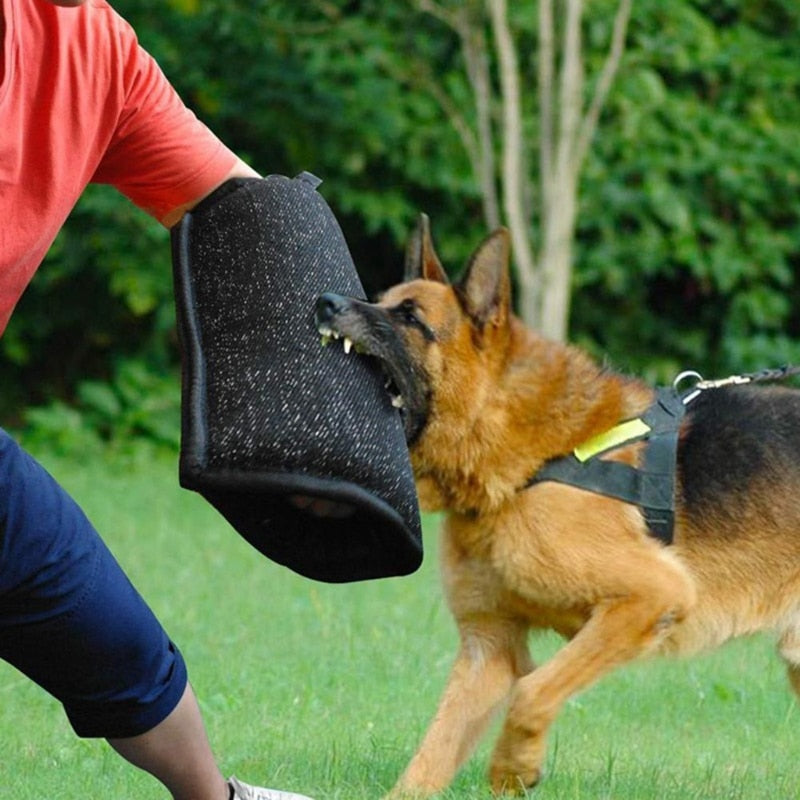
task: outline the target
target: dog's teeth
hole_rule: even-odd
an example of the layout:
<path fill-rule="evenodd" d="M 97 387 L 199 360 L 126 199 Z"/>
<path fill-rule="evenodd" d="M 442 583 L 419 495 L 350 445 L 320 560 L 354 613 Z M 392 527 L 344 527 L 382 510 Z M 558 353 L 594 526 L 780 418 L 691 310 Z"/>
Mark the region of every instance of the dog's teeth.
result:
<path fill-rule="evenodd" d="M 332 334 L 328 331 L 321 331 L 321 346 L 324 347 L 328 345 L 332 338 Z"/>
<path fill-rule="evenodd" d="M 404 401 L 401 395 L 396 395 L 398 396 L 393 397 L 391 403 L 393 407 L 400 409 L 404 407 Z"/>
<path fill-rule="evenodd" d="M 352 348 L 353 344 L 352 340 L 348 337 L 344 337 L 343 345 L 345 353 L 349 354 Z"/>

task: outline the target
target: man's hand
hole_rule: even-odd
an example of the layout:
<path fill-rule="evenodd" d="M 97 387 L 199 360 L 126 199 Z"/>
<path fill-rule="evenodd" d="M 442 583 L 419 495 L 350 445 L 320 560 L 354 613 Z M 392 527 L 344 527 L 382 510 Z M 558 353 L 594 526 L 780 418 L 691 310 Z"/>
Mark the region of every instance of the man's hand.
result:
<path fill-rule="evenodd" d="M 334 501 L 302 495 L 291 495 L 288 499 L 291 505 L 300 510 L 321 518 L 329 518 L 340 519 L 345 518 L 353 514 L 354 510 L 353 506 L 343 503 L 338 503 Z"/>

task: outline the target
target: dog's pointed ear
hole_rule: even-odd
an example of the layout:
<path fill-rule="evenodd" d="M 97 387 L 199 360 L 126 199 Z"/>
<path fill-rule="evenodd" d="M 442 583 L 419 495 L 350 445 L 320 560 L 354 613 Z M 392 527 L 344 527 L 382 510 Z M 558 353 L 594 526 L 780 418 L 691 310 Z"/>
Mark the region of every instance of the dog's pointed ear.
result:
<path fill-rule="evenodd" d="M 464 274 L 456 288 L 457 294 L 466 312 L 481 330 L 487 323 L 502 325 L 510 314 L 510 285 L 509 270 L 510 240 L 507 228 L 500 228 L 488 236 L 477 249 L 470 260 Z"/>
<path fill-rule="evenodd" d="M 404 281 L 409 281 L 420 278 L 449 284 L 449 280 L 435 251 L 430 231 L 430 226 L 428 216 L 422 212 L 419 216 L 416 228 L 407 246 L 405 257 Z"/>

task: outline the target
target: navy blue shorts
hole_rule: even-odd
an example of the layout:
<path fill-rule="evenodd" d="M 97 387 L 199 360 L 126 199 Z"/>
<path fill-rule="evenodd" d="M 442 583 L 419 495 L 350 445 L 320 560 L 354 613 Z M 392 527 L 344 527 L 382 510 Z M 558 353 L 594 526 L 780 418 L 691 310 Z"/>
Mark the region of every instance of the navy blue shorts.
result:
<path fill-rule="evenodd" d="M 155 727 L 174 709 L 186 688 L 187 676 L 183 658 L 78 506 L 53 478 L 0 428 L 0 658 L 5 659 L 61 701 L 78 736 L 116 738 L 136 736 Z"/>

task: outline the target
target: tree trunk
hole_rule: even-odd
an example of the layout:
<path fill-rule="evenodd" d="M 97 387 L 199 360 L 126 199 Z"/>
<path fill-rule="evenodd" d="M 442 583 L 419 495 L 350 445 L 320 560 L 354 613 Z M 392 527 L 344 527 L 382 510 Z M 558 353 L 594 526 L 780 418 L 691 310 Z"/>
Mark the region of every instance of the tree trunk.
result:
<path fill-rule="evenodd" d="M 551 204 L 547 211 L 542 234 L 542 246 L 539 256 L 543 286 L 541 301 L 539 331 L 546 337 L 560 341 L 566 339 L 568 328 L 573 255 L 573 245 L 577 207 L 577 189 L 573 175 L 567 175 L 560 179 L 558 175 L 551 190 Z"/>
<path fill-rule="evenodd" d="M 537 183 L 529 173 L 524 142 L 519 63 L 508 17 L 507 0 L 485 0 L 498 66 L 502 113 L 498 122 L 491 117 L 491 85 L 480 1 L 445 3 L 435 0 L 415 0 L 418 8 L 439 18 L 458 33 L 475 104 L 477 131 L 468 130 L 468 122 L 439 86 L 435 92 L 460 134 L 482 192 L 484 215 L 489 228 L 495 228 L 499 219 L 494 140 L 502 145 L 502 163 L 499 176 L 504 220 L 510 231 L 517 282 L 517 309 L 523 320 L 546 336 L 560 341 L 567 337 L 580 173 L 623 53 L 632 0 L 619 0 L 608 53 L 584 113 L 584 73 L 581 31 L 584 0 L 538 0 L 539 49 L 538 56 L 538 111 L 539 115 L 538 220 L 532 220 L 529 201 Z M 555 8 L 564 13 L 563 35 L 559 43 L 556 39 Z M 538 253 L 534 253 L 532 241 L 533 222 L 538 222 Z"/>
<path fill-rule="evenodd" d="M 473 90 L 476 111 L 479 155 L 477 167 L 479 181 L 482 188 L 482 197 L 485 221 L 490 231 L 501 226 L 501 217 L 497 189 L 497 178 L 492 130 L 491 105 L 492 96 L 489 63 L 486 38 L 482 26 L 473 24 L 469 18 L 469 9 L 464 9 L 459 32 L 469 80 Z"/>
<path fill-rule="evenodd" d="M 583 88 L 583 71 L 581 38 L 582 0 L 566 0 L 566 16 L 561 53 L 561 65 L 558 89 L 558 122 L 557 135 L 552 137 L 552 154 L 548 155 L 546 162 L 550 169 L 544 180 L 546 202 L 541 214 L 542 242 L 538 260 L 542 282 L 539 330 L 547 338 L 562 340 L 566 338 L 572 269 L 572 242 L 574 235 L 577 201 L 577 182 L 576 145 L 580 131 Z M 552 32 L 545 32 L 545 37 L 552 36 Z"/>
<path fill-rule="evenodd" d="M 503 192 L 503 206 L 511 238 L 513 256 L 520 282 L 529 292 L 536 291 L 536 266 L 530 237 L 529 220 L 525 211 L 525 164 L 522 134 L 522 115 L 519 80 L 520 76 L 515 45 L 508 25 L 506 0 L 487 0 L 499 63 L 503 114 L 502 136 L 503 150 L 502 182 Z"/>

